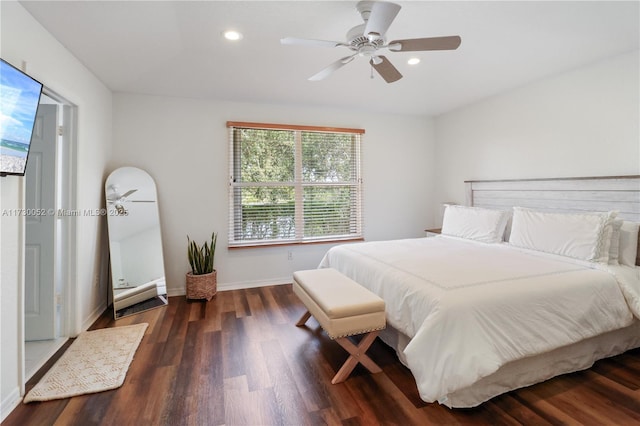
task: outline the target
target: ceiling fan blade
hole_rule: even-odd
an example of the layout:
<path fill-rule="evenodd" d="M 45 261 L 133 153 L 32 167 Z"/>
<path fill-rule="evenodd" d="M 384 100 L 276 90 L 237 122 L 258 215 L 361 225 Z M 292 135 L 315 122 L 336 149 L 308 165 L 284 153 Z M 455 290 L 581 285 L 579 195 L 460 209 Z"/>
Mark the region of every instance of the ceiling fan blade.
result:
<path fill-rule="evenodd" d="M 286 45 L 296 45 L 318 47 L 329 47 L 346 46 L 344 43 L 335 41 L 320 40 L 312 39 L 308 39 L 289 37 L 280 39 L 281 44 Z"/>
<path fill-rule="evenodd" d="M 381 60 L 377 65 L 373 59 L 370 60 L 371 67 L 372 66 L 388 84 L 396 81 L 402 78 L 402 75 L 388 59 L 384 56 L 376 56 Z"/>
<path fill-rule="evenodd" d="M 322 70 L 308 79 L 308 80 L 312 81 L 316 81 L 323 80 L 335 71 L 347 64 L 353 60 L 356 54 L 349 56 L 340 59 L 334 62 L 327 67 Z"/>
<path fill-rule="evenodd" d="M 380 2 L 373 2 L 370 15 L 369 15 L 366 26 L 364 31 L 364 35 L 367 36 L 371 34 L 383 37 L 386 32 L 400 10 L 401 6 L 394 3 L 378 1 Z"/>
<path fill-rule="evenodd" d="M 461 37 L 457 36 L 434 37 L 414 39 L 396 40 L 389 42 L 388 46 L 391 51 L 421 51 L 444 50 L 455 50 L 461 45 Z"/>
<path fill-rule="evenodd" d="M 134 193 L 137 192 L 137 189 L 133 189 L 128 191 L 119 197 L 120 199 L 125 198 Z"/>

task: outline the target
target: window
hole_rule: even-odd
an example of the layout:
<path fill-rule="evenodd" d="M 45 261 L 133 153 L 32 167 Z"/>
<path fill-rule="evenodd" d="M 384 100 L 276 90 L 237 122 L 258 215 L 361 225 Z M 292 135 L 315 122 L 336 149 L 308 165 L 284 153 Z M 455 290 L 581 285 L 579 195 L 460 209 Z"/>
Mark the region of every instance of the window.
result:
<path fill-rule="evenodd" d="M 360 141 L 365 130 L 228 122 L 230 145 L 230 181 L 229 200 L 230 206 L 229 247 L 358 239 L 362 238 L 362 222 L 360 160 Z"/>

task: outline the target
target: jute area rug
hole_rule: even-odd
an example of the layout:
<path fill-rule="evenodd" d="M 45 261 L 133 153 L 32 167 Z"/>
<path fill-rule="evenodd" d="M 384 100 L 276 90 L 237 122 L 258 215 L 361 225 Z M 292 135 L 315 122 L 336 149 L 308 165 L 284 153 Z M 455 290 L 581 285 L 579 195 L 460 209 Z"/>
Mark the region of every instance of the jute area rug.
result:
<path fill-rule="evenodd" d="M 102 329 L 81 333 L 55 364 L 29 392 L 24 398 L 24 402 L 53 400 L 118 388 L 122 385 L 131 362 L 148 326 L 147 322 L 135 325 Z"/>

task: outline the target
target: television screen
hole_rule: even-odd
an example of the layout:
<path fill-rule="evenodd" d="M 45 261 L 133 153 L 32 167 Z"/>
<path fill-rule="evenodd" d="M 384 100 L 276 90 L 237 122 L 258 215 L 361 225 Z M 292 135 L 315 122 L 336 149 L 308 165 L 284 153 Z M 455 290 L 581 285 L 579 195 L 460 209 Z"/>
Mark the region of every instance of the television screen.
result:
<path fill-rule="evenodd" d="M 24 175 L 38 106 L 43 85 L 0 58 L 0 175 Z"/>

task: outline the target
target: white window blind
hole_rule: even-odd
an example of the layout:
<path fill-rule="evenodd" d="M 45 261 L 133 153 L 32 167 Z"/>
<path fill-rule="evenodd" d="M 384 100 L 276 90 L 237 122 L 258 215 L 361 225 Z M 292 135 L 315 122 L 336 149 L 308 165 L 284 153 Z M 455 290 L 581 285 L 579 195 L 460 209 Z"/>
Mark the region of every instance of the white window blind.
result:
<path fill-rule="evenodd" d="M 229 213 L 229 246 L 233 247 L 357 239 L 362 239 L 362 205 L 361 200 L 362 184 L 360 174 L 360 147 L 363 130 L 233 122 L 228 122 L 230 150 Z"/>

